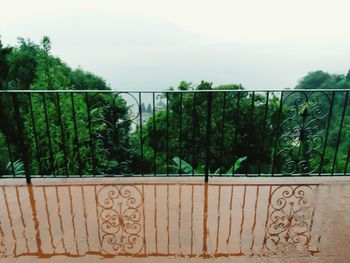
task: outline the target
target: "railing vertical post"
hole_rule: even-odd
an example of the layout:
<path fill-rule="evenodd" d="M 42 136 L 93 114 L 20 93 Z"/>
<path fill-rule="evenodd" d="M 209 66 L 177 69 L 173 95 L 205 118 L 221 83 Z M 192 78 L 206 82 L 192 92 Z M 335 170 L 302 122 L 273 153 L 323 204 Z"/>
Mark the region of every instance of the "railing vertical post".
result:
<path fill-rule="evenodd" d="M 166 161 L 167 159 L 166 164 L 167 168 L 166 169 L 167 176 L 169 176 L 169 143 L 169 93 L 166 93 Z"/>
<path fill-rule="evenodd" d="M 152 114 L 153 122 L 153 156 L 153 160 L 154 170 L 153 173 L 155 177 L 157 174 L 157 161 L 156 163 L 157 157 L 157 146 L 156 129 L 156 118 L 155 101 L 155 92 L 152 93 L 152 98 L 153 116 Z"/>
<path fill-rule="evenodd" d="M 341 117 L 340 126 L 336 142 L 336 145 L 334 157 L 332 167 L 331 175 L 333 176 L 334 174 L 335 167 L 336 165 L 337 157 L 339 149 L 340 139 L 342 134 L 342 130 L 344 125 L 344 118 L 345 116 L 348 103 L 348 99 L 349 93 L 347 90 L 344 101 L 343 109 Z"/>
<path fill-rule="evenodd" d="M 26 145 L 23 131 L 24 131 L 23 121 L 20 115 L 19 103 L 18 102 L 17 93 L 13 93 L 12 95 L 12 99 L 14 108 L 15 116 L 17 124 L 17 136 L 19 136 L 19 145 L 20 149 L 19 149 L 22 156 L 22 159 L 24 167 L 26 180 L 27 184 L 31 184 L 31 180 L 30 171 L 28 160 L 28 153 Z"/>
<path fill-rule="evenodd" d="M 141 175 L 144 176 L 144 160 L 143 143 L 143 132 L 142 127 L 143 123 L 142 116 L 142 96 L 140 91 L 139 94 L 139 123 L 140 141 L 140 145 L 141 163 Z"/>
<path fill-rule="evenodd" d="M 207 114 L 206 133 L 206 147 L 205 166 L 205 180 L 206 184 L 208 182 L 209 174 L 209 165 L 211 156 L 210 156 L 211 136 L 211 127 L 212 107 L 212 94 L 213 93 L 209 92 L 207 94 Z"/>

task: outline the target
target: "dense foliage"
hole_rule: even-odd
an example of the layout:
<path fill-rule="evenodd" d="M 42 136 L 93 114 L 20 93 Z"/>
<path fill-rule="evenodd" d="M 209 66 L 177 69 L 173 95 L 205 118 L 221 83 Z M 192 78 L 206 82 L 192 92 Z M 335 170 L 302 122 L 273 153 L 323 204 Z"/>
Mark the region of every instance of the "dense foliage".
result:
<path fill-rule="evenodd" d="M 271 162 L 271 153 L 273 145 L 272 136 L 277 124 L 276 114 L 278 107 L 278 99 L 272 95 L 268 100 L 266 108 L 266 97 L 256 94 L 252 99 L 252 93 L 244 92 L 234 93 L 228 92 L 224 93 L 212 93 L 211 138 L 210 137 L 211 151 L 210 168 L 213 172 L 219 168 L 227 171 L 239 157 L 249 156 L 244 172 L 255 172 L 259 168 L 267 170 Z M 155 121 L 151 117 L 143 129 L 144 153 L 145 158 L 143 169 L 147 172 L 153 172 L 156 166 L 158 174 L 167 172 L 167 164 L 172 163 L 173 157 L 177 156 L 189 162 L 197 169 L 205 163 L 206 143 L 208 138 L 206 132 L 208 97 L 207 93 L 180 93 L 174 94 L 170 93 L 168 96 L 169 108 L 156 112 Z M 226 85 L 213 88 L 211 83 L 203 82 L 196 87 L 186 82 L 181 82 L 178 88 L 180 90 L 208 90 L 213 89 L 228 90 L 243 89 L 242 85 Z M 261 140 L 260 134 L 264 132 L 266 137 L 265 141 Z M 156 152 L 156 162 L 154 162 L 154 152 Z M 252 112 L 252 100 L 254 104 L 254 109 Z"/>
<path fill-rule="evenodd" d="M 131 154 L 121 149 L 130 143 L 128 132 L 118 132 L 122 129 L 115 129 L 111 132 L 111 118 L 120 120 L 120 126 L 126 131 L 130 130 L 129 111 L 124 100 L 119 96 L 112 96 L 107 94 L 85 93 L 74 94 L 64 93 L 34 93 L 16 95 L 3 93 L 0 97 L 0 132 L 8 139 L 2 143 L 1 148 L 10 153 L 13 161 L 20 159 L 27 159 L 29 164 L 28 168 L 32 174 L 50 175 L 71 174 L 88 174 L 120 172 L 120 168 L 115 160 L 128 160 Z M 73 70 L 59 59 L 50 54 L 50 40 L 44 36 L 41 45 L 19 38 L 19 46 L 3 48 L 0 42 L 0 71 L 1 89 L 9 90 L 13 89 L 48 90 L 66 90 L 70 89 L 79 90 L 106 90 L 110 89 L 101 78 L 80 69 Z M 92 136 L 103 135 L 103 140 Z M 7 154 L 3 159 L 11 159 Z M 112 145 L 113 140 L 118 143 Z M 96 148 L 93 153 L 91 147 Z M 15 108 L 20 108 L 17 113 Z M 12 151 L 7 151 L 8 147 Z"/>
<path fill-rule="evenodd" d="M 153 109 L 149 103 L 139 105 L 147 121 L 140 126 L 133 127 L 132 123 L 137 121 L 135 110 L 136 106 L 126 102 L 120 95 L 104 93 L 50 93 L 0 94 L 0 176 L 13 173 L 22 177 L 25 169 L 35 175 L 76 175 L 109 174 L 154 173 L 161 174 L 182 172 L 181 161 L 197 171 L 202 171 L 206 160 L 206 145 L 210 135 L 210 154 L 209 167 L 210 171 L 233 171 L 239 173 L 271 173 L 273 163 L 277 172 L 283 165 L 283 158 L 274 163 L 274 156 L 279 149 L 275 138 L 283 133 L 280 123 L 289 116 L 288 107 L 292 107 L 295 99 L 285 103 L 281 112 L 280 93 L 247 92 L 241 85 L 232 84 L 215 87 L 209 82 L 201 82 L 198 86 L 182 81 L 176 89 L 185 91 L 198 90 L 241 90 L 237 92 L 212 93 L 211 97 L 206 93 L 161 93 L 159 100 L 163 102 L 162 108 Z M 72 69 L 58 58 L 51 54 L 50 40 L 45 36 L 39 45 L 28 40 L 20 39 L 17 46 L 5 47 L 0 43 L 0 90 L 110 90 L 103 79 L 81 69 Z M 335 170 L 341 171 L 345 167 L 349 150 L 350 126 L 350 100 L 344 91 L 335 95 L 320 92 L 319 102 L 324 109 L 330 110 L 331 119 L 324 156 L 324 164 L 322 172 L 331 172 L 334 158 Z M 350 71 L 345 75 L 332 75 L 319 70 L 308 74 L 300 80 L 295 90 L 320 89 L 350 89 Z M 234 163 L 242 157 L 247 157 L 238 170 L 231 169 Z M 208 117 L 208 101 L 211 101 L 210 134 L 207 129 Z M 298 114 L 307 114 L 307 108 L 303 108 Z M 321 121 L 326 128 L 328 118 Z M 319 157 L 313 160 L 314 164 L 320 161 Z M 329 109 L 330 101 L 333 101 L 333 108 Z M 290 94 L 285 92 L 282 101 Z M 321 139 L 325 140 L 324 132 Z"/>
<path fill-rule="evenodd" d="M 331 121 L 330 124 L 328 137 L 325 154 L 324 172 L 331 172 L 335 156 L 335 171 L 344 169 L 346 164 L 348 153 L 350 150 L 350 99 L 346 94 L 346 92 L 338 92 L 334 94 L 333 103 L 329 103 L 323 95 L 323 100 L 324 108 L 327 108 L 326 104 L 332 104 L 333 106 L 330 116 Z M 321 71 L 317 71 L 309 73 L 303 78 L 299 82 L 296 89 L 350 89 L 350 69 L 346 75 L 334 75 Z M 327 94 L 332 102 L 332 94 L 328 92 Z"/>

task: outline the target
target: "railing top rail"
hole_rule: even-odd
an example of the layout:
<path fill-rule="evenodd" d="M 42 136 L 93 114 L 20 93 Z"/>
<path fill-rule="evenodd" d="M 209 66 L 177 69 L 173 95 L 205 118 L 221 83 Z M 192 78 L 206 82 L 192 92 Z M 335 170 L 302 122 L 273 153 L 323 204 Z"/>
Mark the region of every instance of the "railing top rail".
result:
<path fill-rule="evenodd" d="M 223 90 L 218 90 L 212 89 L 214 90 L 0 90 L 0 93 L 191 93 L 224 92 L 297 92 L 301 91 L 316 92 L 349 92 L 350 89 L 255 89 L 235 90 L 231 89 Z"/>

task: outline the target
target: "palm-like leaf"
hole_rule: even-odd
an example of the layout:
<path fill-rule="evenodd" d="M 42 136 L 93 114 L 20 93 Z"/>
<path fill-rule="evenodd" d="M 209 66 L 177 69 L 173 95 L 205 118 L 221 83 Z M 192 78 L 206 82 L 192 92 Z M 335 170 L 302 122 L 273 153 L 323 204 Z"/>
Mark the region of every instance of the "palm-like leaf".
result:
<path fill-rule="evenodd" d="M 186 174 L 190 174 L 193 170 L 193 168 L 190 164 L 178 157 L 174 157 L 173 160 L 177 168 L 182 171 L 182 172 Z"/>

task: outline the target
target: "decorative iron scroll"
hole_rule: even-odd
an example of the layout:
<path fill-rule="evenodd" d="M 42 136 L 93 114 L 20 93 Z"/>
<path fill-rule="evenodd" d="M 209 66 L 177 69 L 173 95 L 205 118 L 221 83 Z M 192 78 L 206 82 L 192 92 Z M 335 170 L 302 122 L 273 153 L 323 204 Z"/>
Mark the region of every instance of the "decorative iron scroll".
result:
<path fill-rule="evenodd" d="M 100 174 L 119 174 L 126 175 L 131 173 L 129 167 L 134 156 L 134 152 L 132 144 L 129 134 L 132 125 L 137 119 L 139 115 L 139 111 L 135 114 L 132 110 L 132 106 L 128 105 L 127 104 L 126 100 L 121 97 L 121 93 L 115 93 L 113 94 L 96 94 L 95 100 L 99 100 L 99 102 L 94 105 L 91 113 L 93 132 L 97 163 L 97 169 Z M 138 106 L 139 102 L 131 93 L 124 93 L 128 95 Z M 98 96 L 104 96 L 102 99 L 97 97 Z"/>
<path fill-rule="evenodd" d="M 309 253 L 308 246 L 311 240 L 311 231 L 313 220 L 314 209 L 312 205 L 312 196 L 317 186 L 279 186 L 273 191 L 270 197 L 270 203 L 268 213 L 268 218 L 266 226 L 263 252 L 266 254 L 284 254 Z"/>
<path fill-rule="evenodd" d="M 324 135 L 330 110 L 331 103 L 328 94 L 324 92 L 293 91 L 287 94 L 282 100 L 283 111 L 281 115 L 285 117 L 280 126 L 281 135 L 278 140 L 278 151 L 275 158 L 282 174 L 296 174 L 294 173 L 307 174 L 314 173 L 319 169 L 323 146 L 324 146 Z"/>
<path fill-rule="evenodd" d="M 144 247 L 143 225 L 144 217 L 142 212 L 143 200 L 140 190 L 136 187 L 128 185 L 123 186 L 106 186 L 101 188 L 98 192 L 99 216 L 99 223 L 101 246 L 101 252 L 112 255 L 121 254 L 137 254 L 141 253 Z"/>

